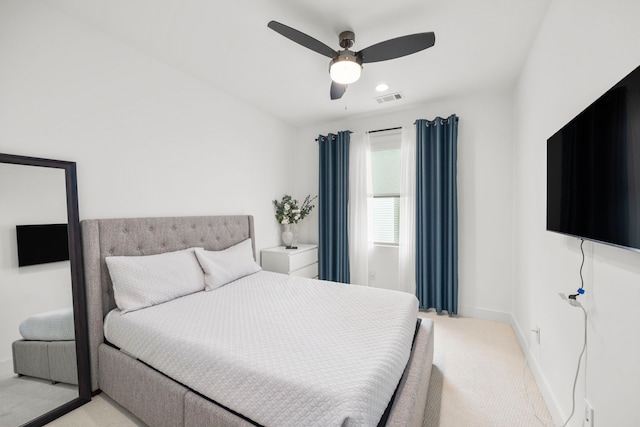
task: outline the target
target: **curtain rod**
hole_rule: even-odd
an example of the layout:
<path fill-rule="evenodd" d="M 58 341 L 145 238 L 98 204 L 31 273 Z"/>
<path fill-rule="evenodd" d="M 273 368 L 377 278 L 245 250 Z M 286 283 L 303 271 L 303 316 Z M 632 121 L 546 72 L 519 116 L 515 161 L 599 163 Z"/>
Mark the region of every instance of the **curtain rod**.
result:
<path fill-rule="evenodd" d="M 367 131 L 367 133 L 374 133 L 387 131 L 398 130 L 403 128 L 400 126 L 397 127 L 394 127 L 382 129 Z M 443 122 L 448 122 L 448 118 L 441 118 Z M 436 120 L 432 121 L 427 120 L 427 122 L 433 123 Z M 456 122 L 458 121 L 458 117 L 455 118 Z M 413 123 L 415 125 L 417 121 Z"/>
<path fill-rule="evenodd" d="M 402 129 L 402 127 L 391 127 L 393 128 L 388 128 L 375 130 L 367 131 L 367 133 L 374 133 L 387 131 L 396 130 Z"/>
<path fill-rule="evenodd" d="M 394 127 L 382 129 L 380 129 L 368 131 L 365 133 L 374 133 L 387 131 L 398 130 L 403 128 L 399 125 L 398 127 Z M 442 121 L 446 123 L 448 122 L 448 118 L 441 118 Z M 459 118 L 456 116 L 454 121 L 458 122 Z M 424 119 L 429 123 L 433 123 L 436 121 L 431 121 Z M 316 137 L 315 141 L 317 142 L 318 140 Z M 413 123 L 415 125 L 417 121 Z M 348 132 L 352 133 L 351 131 Z"/>
<path fill-rule="evenodd" d="M 373 133 L 386 131 L 397 130 L 402 129 L 402 127 L 393 127 L 391 128 L 381 129 L 369 131 L 365 132 L 367 133 Z M 317 137 L 315 140 L 316 141 L 318 141 Z"/>

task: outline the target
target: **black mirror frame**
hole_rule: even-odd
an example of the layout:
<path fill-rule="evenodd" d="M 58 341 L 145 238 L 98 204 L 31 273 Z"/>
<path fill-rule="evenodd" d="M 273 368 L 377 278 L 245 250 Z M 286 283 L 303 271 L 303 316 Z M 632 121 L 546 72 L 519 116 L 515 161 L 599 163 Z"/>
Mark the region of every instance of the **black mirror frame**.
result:
<path fill-rule="evenodd" d="M 30 157 L 0 153 L 0 163 L 55 168 L 64 170 L 65 174 L 68 229 L 69 254 L 72 286 L 77 365 L 78 373 L 78 397 L 38 417 L 23 425 L 23 427 L 40 427 L 83 405 L 91 400 L 91 387 L 88 340 L 88 330 L 82 254 L 79 219 L 76 166 L 75 162 Z"/>

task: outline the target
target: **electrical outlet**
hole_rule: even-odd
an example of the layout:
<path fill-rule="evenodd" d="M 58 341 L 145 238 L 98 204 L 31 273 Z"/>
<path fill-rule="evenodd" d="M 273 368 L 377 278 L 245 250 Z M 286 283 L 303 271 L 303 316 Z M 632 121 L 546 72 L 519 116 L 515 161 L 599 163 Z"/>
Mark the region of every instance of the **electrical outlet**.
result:
<path fill-rule="evenodd" d="M 370 273 L 369 271 L 369 279 L 370 283 L 374 283 L 376 281 L 377 275 L 375 271 L 371 271 Z"/>
<path fill-rule="evenodd" d="M 583 427 L 594 427 L 594 412 L 593 408 L 590 403 L 586 398 L 585 401 L 585 412 L 583 424 Z"/>
<path fill-rule="evenodd" d="M 540 338 L 541 332 L 540 327 L 536 325 L 531 331 L 532 332 L 535 334 L 537 344 L 540 345 Z"/>

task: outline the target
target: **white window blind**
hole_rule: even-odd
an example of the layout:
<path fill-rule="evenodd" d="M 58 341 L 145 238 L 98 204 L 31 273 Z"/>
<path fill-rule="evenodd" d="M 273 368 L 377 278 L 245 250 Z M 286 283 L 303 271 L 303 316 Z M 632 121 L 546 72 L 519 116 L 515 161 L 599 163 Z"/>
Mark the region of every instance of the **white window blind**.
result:
<path fill-rule="evenodd" d="M 383 135 L 371 136 L 371 166 L 373 193 L 372 231 L 374 242 L 378 244 L 399 244 L 400 192 L 400 132 L 396 132 Z"/>
<path fill-rule="evenodd" d="M 375 243 L 392 244 L 399 244 L 399 196 L 389 196 L 387 197 L 374 197 L 373 206 L 372 224 L 373 238 Z"/>

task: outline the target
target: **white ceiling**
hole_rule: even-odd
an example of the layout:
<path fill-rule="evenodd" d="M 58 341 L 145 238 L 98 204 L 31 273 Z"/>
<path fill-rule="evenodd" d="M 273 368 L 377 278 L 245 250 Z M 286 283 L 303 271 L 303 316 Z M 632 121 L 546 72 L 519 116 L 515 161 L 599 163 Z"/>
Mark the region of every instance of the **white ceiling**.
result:
<path fill-rule="evenodd" d="M 471 92 L 512 87 L 546 12 L 551 0 L 192 0 L 42 0 L 51 6 L 103 32 L 295 126 L 300 126 L 337 120 L 349 115 L 379 112 L 385 109 L 398 108 Z M 353 50 L 357 51 L 384 40 L 417 32 L 434 31 L 436 36 L 435 46 L 419 53 L 385 62 L 365 64 L 361 79 L 350 86 L 342 100 L 330 101 L 329 96 L 330 79 L 328 73 L 329 59 L 291 41 L 266 27 L 269 20 L 275 20 L 303 32 L 338 50 L 338 33 L 345 30 L 355 31 L 356 40 Z M 386 93 L 402 92 L 406 99 L 379 105 L 373 98 L 382 94 L 374 91 L 374 86 L 382 81 L 391 86 Z"/>

